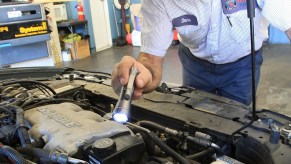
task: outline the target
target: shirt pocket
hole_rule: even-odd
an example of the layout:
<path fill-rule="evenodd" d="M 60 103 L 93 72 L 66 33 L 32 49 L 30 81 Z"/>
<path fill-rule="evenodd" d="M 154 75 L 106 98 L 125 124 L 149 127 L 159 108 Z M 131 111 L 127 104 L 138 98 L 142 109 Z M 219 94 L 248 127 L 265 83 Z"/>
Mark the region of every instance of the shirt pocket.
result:
<path fill-rule="evenodd" d="M 189 48 L 199 48 L 199 45 L 204 42 L 206 41 L 206 37 L 207 35 L 206 30 L 202 27 L 204 26 L 199 25 L 195 26 L 196 25 L 185 25 L 187 26 L 176 27 L 176 31 L 177 30 L 179 34 L 180 40 L 183 44 Z"/>
<path fill-rule="evenodd" d="M 239 43 L 244 42 L 250 39 L 250 33 L 249 20 L 247 17 L 246 11 L 242 11 L 242 12 L 226 15 L 225 14 L 222 18 L 224 27 L 221 27 L 226 29 L 226 33 L 230 36 L 228 37 L 234 41 L 234 42 Z"/>

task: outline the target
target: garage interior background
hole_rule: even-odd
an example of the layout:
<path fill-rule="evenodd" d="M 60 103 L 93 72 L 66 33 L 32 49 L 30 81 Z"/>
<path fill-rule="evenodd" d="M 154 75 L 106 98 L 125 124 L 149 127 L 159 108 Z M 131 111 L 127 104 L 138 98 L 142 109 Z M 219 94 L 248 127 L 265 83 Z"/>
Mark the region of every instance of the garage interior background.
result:
<path fill-rule="evenodd" d="M 270 36 L 268 43 L 273 44 L 280 44 L 282 45 L 268 46 L 265 47 L 270 49 L 264 53 L 265 59 L 262 69 L 261 79 L 258 91 L 258 106 L 263 107 L 266 109 L 277 109 L 284 113 L 290 113 L 291 104 L 288 99 L 291 95 L 290 76 L 291 70 L 286 68 L 290 67 L 290 42 L 284 32 L 282 32 L 270 26 L 269 32 Z M 96 46 L 93 34 L 94 31 L 98 31 L 98 26 L 93 31 L 92 22 L 92 17 L 90 9 L 90 2 L 106 2 L 107 6 L 104 6 L 109 13 L 104 13 L 109 16 L 110 32 L 110 43 L 112 39 L 117 37 L 117 32 L 112 7 L 113 0 L 83 0 L 83 4 L 85 13 L 85 19 L 88 20 L 88 32 L 90 36 L 90 40 L 91 56 L 81 60 L 72 60 L 68 62 L 62 62 L 55 64 L 52 62 L 51 66 L 62 67 L 71 67 L 76 69 L 92 71 L 99 71 L 109 73 L 111 73 L 113 65 L 121 59 L 124 54 L 131 55 L 136 58 L 139 53 L 140 47 L 126 46 L 124 48 L 114 47 L 101 51 L 96 52 L 95 46 Z M 163 72 L 163 81 L 177 84 L 181 84 L 181 65 L 177 56 L 177 47 L 171 47 L 168 52 L 165 62 Z M 78 2 L 75 0 L 61 0 L 66 5 L 67 8 L 68 20 L 78 19 L 76 6 Z M 35 60 L 30 60 L 32 61 L 26 62 L 26 66 L 35 66 Z M 131 0 L 131 4 L 136 4 L 142 2 L 139 0 Z M 120 10 L 116 10 L 117 16 L 120 19 Z M 57 2 L 56 0 L 34 0 L 37 1 L 52 1 Z M 126 10 L 127 14 L 126 15 L 130 14 L 129 10 Z M 101 22 L 99 26 L 105 26 Z M 31 55 L 35 55 L 35 52 L 31 52 Z M 77 29 L 76 34 L 79 30 L 84 30 L 82 29 Z M 126 20 L 130 22 L 131 18 Z M 59 39 L 57 35 L 56 39 Z"/>
<path fill-rule="evenodd" d="M 96 13 L 92 12 L 92 6 L 89 5 L 91 1 L 91 5 L 102 4 L 104 5 L 104 14 L 109 17 L 109 22 L 110 26 L 103 27 L 107 30 L 110 35 L 108 35 L 108 42 L 110 42 L 108 46 L 103 49 L 108 48 L 112 46 L 112 39 L 117 38 L 118 36 L 112 7 L 115 0 L 106 0 L 98 2 L 94 1 L 84 0 L 82 1 L 84 8 L 85 19 L 87 20 L 86 32 L 90 37 L 89 41 L 91 54 L 95 53 L 97 49 L 97 51 L 103 50 L 96 46 L 100 45 L 98 41 L 96 41 L 96 31 L 98 31 L 100 27 L 105 26 L 104 23 L 96 19 Z M 270 26 L 269 33 L 270 37 L 267 44 L 289 44 L 289 41 L 285 33 L 278 30 Z M 66 5 L 67 10 L 68 20 L 78 20 L 78 15 L 77 8 L 78 0 L 52 0 L 51 2 L 56 2 L 56 3 L 60 2 Z M 75 26 L 74 30 L 76 34 L 84 32 L 84 26 Z M 130 18 L 130 12 L 128 8 L 125 15 L 127 16 L 126 21 L 131 24 L 131 30 L 134 29 Z M 120 10 L 115 8 L 117 16 L 117 22 L 121 23 L 121 17 Z M 131 0 L 129 4 L 140 4 L 142 0 Z M 49 0 L 36 0 L 33 2 L 50 2 Z M 58 53 L 59 58 L 62 58 L 62 55 L 58 49 Z M 57 31 L 54 38 L 58 40 L 58 33 Z M 55 60 L 55 64 L 56 63 L 63 60 Z M 95 21 L 95 27 L 92 21 L 93 18 Z M 49 65 L 54 65 L 52 61 Z M 91 17 L 93 13 L 95 17 Z M 95 37 L 93 36 L 95 32 Z M 93 8 L 96 9 L 96 6 Z M 30 64 L 25 64 L 28 65 Z"/>
<path fill-rule="evenodd" d="M 285 33 L 274 28 L 275 27 L 270 26 L 269 31 L 269 38 L 268 42 L 271 44 L 289 44 L 289 41 Z M 108 2 L 109 17 L 110 19 L 111 32 L 112 38 L 116 38 L 118 36 L 117 34 L 117 30 L 115 24 L 112 6 L 112 4 L 114 0 L 107 0 Z M 77 5 L 77 1 L 67 2 L 67 7 L 68 15 L 69 19 L 77 19 L 78 16 L 76 10 L 75 6 Z M 86 18 L 91 18 L 91 14 L 89 10 L 84 10 Z M 95 43 L 93 38 L 91 36 L 90 43 L 90 47 L 93 48 L 94 48 Z M 141 0 L 131 0 L 130 3 L 133 4 L 141 3 Z M 89 4 L 89 2 L 85 0 L 83 3 L 85 9 L 88 8 Z M 93 31 L 92 27 L 89 26 L 89 35 L 92 35 L 92 31 Z M 120 18 L 120 12 L 117 11 L 117 18 Z M 126 15 L 130 15 L 129 10 L 126 10 Z M 127 19 L 127 21 L 129 21 L 131 23 L 130 19 Z M 132 28 L 132 23 L 131 26 Z"/>
<path fill-rule="evenodd" d="M 290 42 L 285 33 L 278 30 L 271 26 L 269 27 L 269 38 L 268 43 L 271 46 L 265 46 L 264 51 L 265 60 L 262 68 L 260 84 L 257 93 L 257 99 L 258 108 L 267 109 L 271 109 L 275 111 L 279 111 L 284 114 L 290 115 L 291 103 L 289 103 L 289 97 L 291 96 L 290 75 L 290 69 L 285 69 L 290 67 L 290 47 Z M 80 61 L 64 62 L 57 66 L 65 66 L 72 67 L 76 69 L 80 69 L 94 71 L 100 71 L 110 73 L 112 72 L 113 63 L 118 62 L 124 54 L 131 55 L 137 58 L 139 51 L 139 47 L 127 46 L 124 48 L 118 48 L 114 47 L 107 50 L 95 53 L 89 58 Z M 177 56 L 177 47 L 172 47 L 168 50 L 163 69 L 163 77 L 162 81 L 177 84 L 181 84 L 181 65 Z M 108 0 L 108 5 L 111 27 L 112 38 L 118 37 L 114 23 L 114 19 L 112 9 L 112 4 L 113 0 Z M 140 0 L 132 0 L 131 3 L 140 3 Z M 74 18 L 78 14 L 71 14 Z M 74 7 L 70 9 L 74 12 Z M 75 3 L 76 2 L 70 2 L 70 4 Z M 85 3 L 84 5 L 89 5 Z"/>
<path fill-rule="evenodd" d="M 114 18 L 113 10 L 112 5 L 114 2 L 114 0 L 107 0 L 108 5 L 109 19 L 110 19 L 111 35 L 112 39 L 117 38 L 118 36 Z M 76 6 L 79 3 L 76 1 L 66 2 L 67 8 L 68 19 L 77 19 L 78 17 L 78 13 L 75 11 L 77 11 Z M 92 18 L 91 13 L 88 9 L 89 9 L 89 1 L 85 0 L 83 0 L 83 4 L 84 8 L 85 19 L 88 20 L 88 31 L 90 36 L 94 36 L 93 35 L 93 27 L 89 25 L 93 22 L 90 22 L 91 18 Z M 90 40 L 90 42 L 91 52 L 95 52 L 94 50 L 95 46 L 95 42 L 93 37 L 91 37 Z M 131 0 L 130 3 L 131 4 L 140 4 L 141 2 L 141 0 Z M 120 10 L 116 9 L 116 13 L 117 19 L 121 18 Z M 128 21 L 131 25 L 131 30 L 133 26 L 131 21 L 130 18 L 127 18 L 127 23 Z M 128 8 L 126 11 L 126 15 L 129 16 L 130 14 L 130 12 Z"/>

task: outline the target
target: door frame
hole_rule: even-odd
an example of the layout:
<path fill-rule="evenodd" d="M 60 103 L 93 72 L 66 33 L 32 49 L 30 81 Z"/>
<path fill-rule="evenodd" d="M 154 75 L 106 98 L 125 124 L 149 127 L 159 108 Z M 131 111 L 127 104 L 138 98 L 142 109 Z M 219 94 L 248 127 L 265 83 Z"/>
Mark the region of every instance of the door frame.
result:
<path fill-rule="evenodd" d="M 95 42 L 95 46 L 96 52 L 101 51 L 108 48 L 112 47 L 113 44 L 112 41 L 111 29 L 110 22 L 109 12 L 108 5 L 108 0 L 100 0 L 98 1 L 103 1 L 104 5 L 103 7 L 104 7 L 105 24 L 107 31 L 107 40 L 108 46 L 97 50 L 96 42 L 94 32 L 94 26 L 93 21 L 94 23 L 93 18 L 94 17 L 91 12 L 91 16 L 93 28 L 93 33 Z M 89 0 L 90 8 L 91 10 L 91 1 Z"/>

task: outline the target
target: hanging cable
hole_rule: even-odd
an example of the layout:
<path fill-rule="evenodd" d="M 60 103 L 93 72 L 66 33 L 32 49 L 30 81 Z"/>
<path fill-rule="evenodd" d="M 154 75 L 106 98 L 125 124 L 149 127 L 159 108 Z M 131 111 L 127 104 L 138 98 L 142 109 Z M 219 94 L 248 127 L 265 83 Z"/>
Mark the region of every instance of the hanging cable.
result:
<path fill-rule="evenodd" d="M 250 28 L 251 46 L 251 55 L 252 73 L 252 117 L 250 122 L 238 129 L 230 135 L 233 143 L 235 143 L 238 141 L 235 141 L 235 134 L 237 134 L 241 132 L 244 129 L 250 126 L 256 119 L 256 88 L 255 69 L 256 71 L 255 64 L 255 51 L 254 32 L 254 19 L 253 19 L 255 16 L 255 1 L 253 0 L 247 0 L 247 9 L 248 17 L 250 21 Z"/>

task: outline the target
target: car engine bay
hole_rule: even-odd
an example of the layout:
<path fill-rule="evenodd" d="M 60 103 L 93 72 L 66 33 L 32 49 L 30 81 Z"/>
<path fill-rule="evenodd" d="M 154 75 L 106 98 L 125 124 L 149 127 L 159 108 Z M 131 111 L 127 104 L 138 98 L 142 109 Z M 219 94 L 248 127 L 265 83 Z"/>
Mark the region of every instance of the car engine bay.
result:
<path fill-rule="evenodd" d="M 0 71 L 0 163 L 81 163 L 108 164 L 147 163 L 152 164 L 169 163 L 209 163 L 218 164 L 222 163 L 233 164 L 247 163 L 252 164 L 279 164 L 290 163 L 291 141 L 291 117 L 274 112 L 270 109 L 259 109 L 256 114 L 256 121 L 250 126 L 236 134 L 232 133 L 250 122 L 252 115 L 251 108 L 235 101 L 185 86 L 170 86 L 164 83 L 152 93 L 145 94 L 141 100 L 136 100 L 132 102 L 129 122 L 122 124 L 112 120 L 112 112 L 118 99 L 111 86 L 111 76 L 105 73 L 81 71 L 68 68 L 26 68 L 4 69 Z"/>

